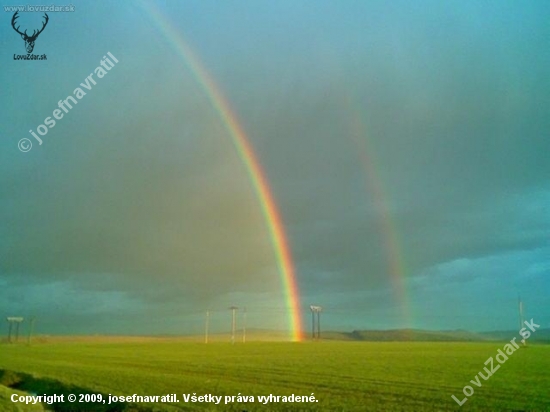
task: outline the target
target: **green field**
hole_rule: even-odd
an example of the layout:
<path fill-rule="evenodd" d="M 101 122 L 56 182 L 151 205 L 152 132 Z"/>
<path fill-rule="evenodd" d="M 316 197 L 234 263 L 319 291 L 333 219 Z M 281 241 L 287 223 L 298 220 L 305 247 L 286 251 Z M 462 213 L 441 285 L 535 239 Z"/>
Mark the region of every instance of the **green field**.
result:
<path fill-rule="evenodd" d="M 470 382 L 504 343 L 325 342 L 285 343 L 254 342 L 243 344 L 212 343 L 207 345 L 179 340 L 164 339 L 157 341 L 58 341 L 27 346 L 22 344 L 1 344 L 0 349 L 0 384 L 35 393 L 97 393 L 117 395 L 156 395 L 177 394 L 178 403 L 119 404 L 110 409 L 101 404 L 95 404 L 101 410 L 199 410 L 259 411 L 278 410 L 327 411 L 360 411 L 484 410 L 550 410 L 550 345 L 535 345 L 517 350 L 487 381 L 482 380 L 479 388 Z M 254 396 L 255 403 L 208 404 L 182 402 L 184 394 L 239 395 Z M 312 395 L 319 401 L 315 403 L 259 403 L 257 397 L 267 395 Z M 56 410 L 90 410 L 94 404 L 65 403 L 55 405 Z M 461 408 L 451 397 L 464 398 L 462 391 L 465 385 L 473 386 L 475 392 Z M 0 402 L 13 406 L 4 396 Z"/>

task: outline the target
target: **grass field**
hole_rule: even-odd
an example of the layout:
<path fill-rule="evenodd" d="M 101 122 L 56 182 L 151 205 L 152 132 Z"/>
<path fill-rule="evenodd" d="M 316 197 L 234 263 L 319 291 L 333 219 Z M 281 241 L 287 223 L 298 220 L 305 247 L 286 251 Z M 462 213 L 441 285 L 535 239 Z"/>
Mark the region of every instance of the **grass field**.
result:
<path fill-rule="evenodd" d="M 201 344 L 170 339 L 138 341 L 80 340 L 43 343 L 30 346 L 1 344 L 0 349 L 0 384 L 35 393 L 80 393 L 85 392 L 118 395 L 156 395 L 177 394 L 178 403 L 120 404 L 109 409 L 100 404 L 55 404 L 56 410 L 90 410 L 94 405 L 101 410 L 201 410 L 257 411 L 277 410 L 330 411 L 362 411 L 484 410 L 550 410 L 550 345 L 535 345 L 515 351 L 487 381 L 482 380 L 479 388 L 470 382 L 504 343 L 320 342 L 296 343 L 278 343 L 255 342 L 231 345 L 226 343 Z M 183 393 L 254 396 L 255 403 L 208 404 L 183 402 Z M 309 395 L 313 393 L 318 403 L 272 403 L 263 406 L 256 398 L 261 395 Z M 451 397 L 464 398 L 462 390 L 465 385 L 473 386 L 475 392 L 461 408 Z M 5 410 L 1 405 L 13 406 L 5 395 L 0 402 L 0 409 Z"/>

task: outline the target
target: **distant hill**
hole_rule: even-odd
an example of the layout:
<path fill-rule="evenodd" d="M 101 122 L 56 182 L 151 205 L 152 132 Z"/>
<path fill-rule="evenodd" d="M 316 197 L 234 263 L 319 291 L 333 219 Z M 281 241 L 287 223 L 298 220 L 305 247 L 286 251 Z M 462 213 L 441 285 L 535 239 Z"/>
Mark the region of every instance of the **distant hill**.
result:
<path fill-rule="evenodd" d="M 393 330 L 357 330 L 350 332 L 332 332 L 328 331 L 322 333 L 322 339 L 327 340 L 368 341 L 382 342 L 399 341 L 440 342 L 468 342 L 491 341 L 508 341 L 515 337 L 519 337 L 518 331 L 508 330 L 510 331 L 471 332 L 463 330 L 437 331 L 410 329 L 397 329 Z M 550 329 L 540 329 L 530 335 L 529 342 L 550 342 Z"/>
<path fill-rule="evenodd" d="M 487 336 L 491 340 L 496 340 L 500 341 L 512 339 L 515 336 L 519 336 L 518 331 L 492 331 L 490 332 L 482 332 L 481 335 Z M 538 329 L 535 333 L 531 333 L 531 335 L 528 339 L 529 342 L 550 342 L 550 327 L 545 329 Z"/>
<path fill-rule="evenodd" d="M 440 330 L 402 329 L 394 329 L 392 330 L 355 330 L 350 332 L 334 331 L 322 331 L 321 338 L 326 341 L 388 342 L 500 342 L 509 341 L 515 337 L 520 340 L 519 332 L 514 330 L 479 332 L 472 332 L 464 330 Z M 33 336 L 32 342 L 36 344 L 41 343 L 61 342 L 134 343 L 157 342 L 165 341 L 200 342 L 205 342 L 205 335 L 152 335 L 135 336 L 125 335 L 107 335 L 39 335 Z M 285 342 L 289 340 L 289 333 L 285 331 L 254 328 L 246 329 L 246 342 Z M 550 328 L 539 329 L 529 337 L 528 342 L 533 343 L 550 343 Z M 231 337 L 230 333 L 209 333 L 207 342 L 231 342 Z M 243 342 L 243 331 L 238 329 L 235 334 L 235 342 Z M 305 341 L 312 339 L 306 330 L 305 335 Z M 6 343 L 6 338 L 0 337 L 0 343 Z M 26 339 L 21 338 L 19 343 L 26 343 Z"/>

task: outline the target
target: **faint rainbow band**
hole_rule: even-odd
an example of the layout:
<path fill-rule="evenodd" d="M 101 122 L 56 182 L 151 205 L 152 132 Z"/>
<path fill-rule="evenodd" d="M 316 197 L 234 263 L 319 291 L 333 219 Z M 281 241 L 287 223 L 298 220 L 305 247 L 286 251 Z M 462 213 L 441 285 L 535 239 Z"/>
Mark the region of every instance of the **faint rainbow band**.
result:
<path fill-rule="evenodd" d="M 388 208 L 390 197 L 385 190 L 379 166 L 376 161 L 375 150 L 372 139 L 368 132 L 360 109 L 360 105 L 354 97 L 352 91 L 344 91 L 342 104 L 348 112 L 350 117 L 350 136 L 355 145 L 357 155 L 364 169 L 369 193 L 374 199 L 373 203 L 375 211 L 379 217 L 377 221 L 386 259 L 387 269 L 391 284 L 394 302 L 399 305 L 397 322 L 401 328 L 411 328 L 414 324 L 414 316 L 407 289 L 407 273 L 404 254 L 400 242 L 396 219 Z"/>

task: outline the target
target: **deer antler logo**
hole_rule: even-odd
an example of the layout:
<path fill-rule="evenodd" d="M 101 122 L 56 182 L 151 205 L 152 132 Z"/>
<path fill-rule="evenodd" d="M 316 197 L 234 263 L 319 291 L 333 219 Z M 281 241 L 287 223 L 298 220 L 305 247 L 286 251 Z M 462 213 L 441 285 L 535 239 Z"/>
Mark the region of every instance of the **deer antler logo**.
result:
<path fill-rule="evenodd" d="M 34 48 L 35 42 L 40 33 L 44 30 L 49 20 L 48 16 L 45 12 L 45 20 L 41 29 L 37 31 L 35 29 L 30 37 L 27 34 L 27 29 L 25 32 L 21 32 L 19 29 L 20 26 L 16 27 L 16 20 L 19 16 L 18 17 L 18 10 L 13 16 L 11 22 L 12 26 L 16 32 L 20 34 L 22 38 L 25 42 L 25 47 L 28 54 L 32 53 Z"/>

